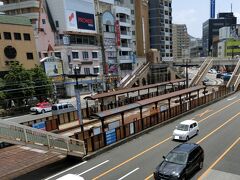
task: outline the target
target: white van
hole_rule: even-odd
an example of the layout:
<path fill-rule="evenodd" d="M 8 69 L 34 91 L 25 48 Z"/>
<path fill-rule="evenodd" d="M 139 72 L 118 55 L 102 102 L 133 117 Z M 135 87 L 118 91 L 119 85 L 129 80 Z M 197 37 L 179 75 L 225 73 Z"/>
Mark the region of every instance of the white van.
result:
<path fill-rule="evenodd" d="M 70 103 L 60 103 L 58 104 L 53 104 L 52 107 L 52 114 L 54 115 L 63 114 L 61 113 L 71 112 L 76 110 L 74 106 Z"/>

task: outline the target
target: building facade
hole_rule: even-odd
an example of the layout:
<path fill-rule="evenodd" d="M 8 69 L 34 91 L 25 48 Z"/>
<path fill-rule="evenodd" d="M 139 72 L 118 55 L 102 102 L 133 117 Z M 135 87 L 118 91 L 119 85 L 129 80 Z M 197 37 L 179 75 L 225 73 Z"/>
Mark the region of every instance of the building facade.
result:
<path fill-rule="evenodd" d="M 172 61 L 173 59 L 172 44 L 172 0 L 164 0 L 166 1 L 160 0 L 152 0 L 148 2 L 149 4 L 149 19 L 150 39 L 150 48 L 157 49 L 160 51 L 161 60 L 166 61 Z"/>
<path fill-rule="evenodd" d="M 189 50 L 189 36 L 187 30 L 187 26 L 184 24 L 174 24 L 172 25 L 173 37 L 173 55 L 174 59 L 176 59 L 185 58 L 184 53 L 188 48 Z"/>
<path fill-rule="evenodd" d="M 0 8 L 0 12 L 3 12 L 8 15 L 17 16 L 22 16 L 27 17 L 30 21 L 33 27 L 34 31 L 34 37 L 36 42 L 37 52 L 40 59 L 49 56 L 49 46 L 51 50 L 54 46 L 54 38 L 55 26 L 54 26 L 49 22 L 52 21 L 50 12 L 49 11 L 48 6 L 45 0 L 33 0 L 29 1 L 23 0 L 3 0 L 3 4 Z"/>
<path fill-rule="evenodd" d="M 37 63 L 37 65 L 39 64 L 39 60 L 37 54 L 35 42 L 33 29 L 28 18 L 4 15 L 0 15 L 0 45 L 1 43 L 0 50 L 0 67 L 1 77 L 6 74 L 9 69 L 11 63 L 16 62 L 23 65 L 24 68 L 29 69 L 34 68 Z"/>
<path fill-rule="evenodd" d="M 203 24 L 203 50 L 204 56 L 208 56 L 209 55 L 213 56 L 217 56 L 217 48 L 214 48 L 213 46 L 214 40 L 216 43 L 219 36 L 219 30 L 220 28 L 228 26 L 232 28 L 230 29 L 236 29 L 236 25 L 237 19 L 233 14 L 234 13 L 219 13 L 217 17 L 217 19 L 209 19 L 205 22 Z M 216 45 L 215 47 L 217 47 Z"/>

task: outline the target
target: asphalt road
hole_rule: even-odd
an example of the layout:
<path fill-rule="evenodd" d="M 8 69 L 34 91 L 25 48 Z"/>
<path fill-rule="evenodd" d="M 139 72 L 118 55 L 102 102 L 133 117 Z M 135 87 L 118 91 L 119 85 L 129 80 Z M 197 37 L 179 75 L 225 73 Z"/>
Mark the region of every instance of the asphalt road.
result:
<path fill-rule="evenodd" d="M 131 141 L 128 142 L 87 161 L 81 162 L 72 167 L 68 167 L 61 163 L 61 170 L 53 169 L 46 169 L 41 171 L 36 171 L 27 175 L 23 176 L 17 179 L 28 179 L 32 178 L 37 179 L 45 178 L 50 179 L 55 179 L 70 173 L 79 175 L 87 179 L 105 179 L 109 180 L 120 179 L 153 179 L 152 174 L 155 168 L 162 160 L 162 156 L 167 154 L 167 153 L 181 142 L 171 141 L 171 135 L 174 128 L 179 122 L 188 119 L 194 119 L 199 122 L 200 134 L 194 137 L 189 141 L 200 144 L 203 148 L 205 152 L 205 159 L 203 169 L 195 174 L 191 179 L 196 179 L 200 177 L 203 179 L 231 179 L 235 180 L 240 179 L 240 157 L 240 129 L 240 94 L 239 92 L 229 97 L 197 111 L 179 119 Z"/>

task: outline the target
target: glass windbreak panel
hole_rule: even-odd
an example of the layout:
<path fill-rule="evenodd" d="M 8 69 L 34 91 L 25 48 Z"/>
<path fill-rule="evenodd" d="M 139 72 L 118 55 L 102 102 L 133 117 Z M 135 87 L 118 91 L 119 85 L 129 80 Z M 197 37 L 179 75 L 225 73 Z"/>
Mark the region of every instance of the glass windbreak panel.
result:
<path fill-rule="evenodd" d="M 177 130 L 186 131 L 188 131 L 189 127 L 190 126 L 186 125 L 181 124 L 177 126 Z"/>
<path fill-rule="evenodd" d="M 165 159 L 165 161 L 177 164 L 186 164 L 188 156 L 188 154 L 183 152 L 170 152 Z"/>

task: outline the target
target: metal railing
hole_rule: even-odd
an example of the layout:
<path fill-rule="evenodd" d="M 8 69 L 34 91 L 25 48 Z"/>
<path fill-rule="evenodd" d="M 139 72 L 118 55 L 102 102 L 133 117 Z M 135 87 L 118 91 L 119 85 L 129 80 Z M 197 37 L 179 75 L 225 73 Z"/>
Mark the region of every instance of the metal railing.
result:
<path fill-rule="evenodd" d="M 8 142 L 14 144 L 18 144 L 36 148 L 46 150 L 50 150 L 66 154 L 67 155 L 71 155 L 75 156 L 82 157 L 87 154 L 86 153 L 85 146 L 83 141 L 78 140 L 48 132 L 38 129 L 33 128 L 15 123 L 7 121 L 1 121 L 0 124 L 0 141 Z"/>
<path fill-rule="evenodd" d="M 233 85 L 234 91 L 236 91 L 238 86 L 240 82 L 240 59 L 239 59 L 237 64 L 234 70 L 230 79 L 227 84 L 227 87 L 229 87 Z"/>

